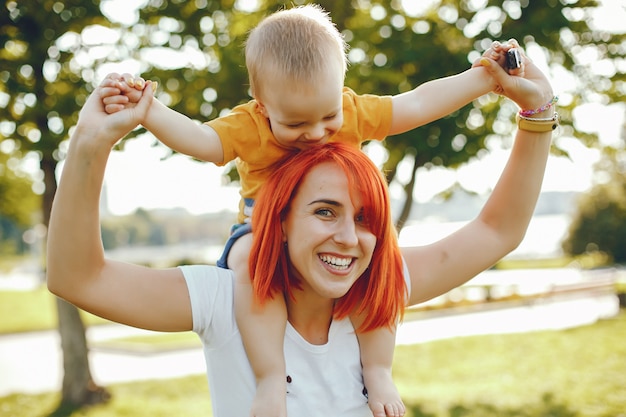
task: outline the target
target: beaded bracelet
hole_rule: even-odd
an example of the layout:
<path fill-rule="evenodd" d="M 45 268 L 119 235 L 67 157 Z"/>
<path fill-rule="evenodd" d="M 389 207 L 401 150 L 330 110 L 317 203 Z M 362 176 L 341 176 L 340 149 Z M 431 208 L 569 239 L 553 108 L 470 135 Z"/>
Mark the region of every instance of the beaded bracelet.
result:
<path fill-rule="evenodd" d="M 551 108 L 554 104 L 558 102 L 558 96 L 554 96 L 549 102 L 535 110 L 520 110 L 519 112 L 520 116 L 524 117 L 528 117 L 545 111 Z"/>

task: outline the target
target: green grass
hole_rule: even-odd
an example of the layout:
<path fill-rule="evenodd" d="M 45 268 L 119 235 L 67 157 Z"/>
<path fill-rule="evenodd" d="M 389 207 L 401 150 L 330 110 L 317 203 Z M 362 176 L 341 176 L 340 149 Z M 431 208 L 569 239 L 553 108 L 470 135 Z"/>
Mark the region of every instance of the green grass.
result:
<path fill-rule="evenodd" d="M 395 364 L 395 380 L 407 404 L 415 404 L 424 414 L 415 413 L 415 416 L 462 416 L 466 417 L 505 416 L 562 416 L 617 417 L 626 410 L 626 345 L 623 338 L 626 333 L 626 312 L 622 311 L 618 318 L 602 321 L 594 325 L 556 332 L 545 331 L 519 334 L 482 336 L 451 339 L 407 347 L 402 345 L 396 349 Z"/>
<path fill-rule="evenodd" d="M 57 320 L 55 302 L 54 298 L 47 290 L 44 285 L 35 290 L 29 291 L 0 291 L 0 334 L 39 330 L 45 330 L 57 327 Z"/>
<path fill-rule="evenodd" d="M 571 257 L 569 256 L 564 256 L 553 258 L 519 259 L 512 259 L 504 258 L 497 263 L 494 268 L 499 270 L 516 269 L 551 268 L 559 268 L 576 267 L 586 269 L 605 267 L 610 266 L 610 259 L 605 255 L 601 253 L 588 253 L 586 254 Z"/>
<path fill-rule="evenodd" d="M 16 290 L 12 291 L 0 291 L 0 334 L 16 333 L 32 331 L 56 329 L 57 325 L 57 314 L 55 297 L 43 285 L 33 290 L 27 291 Z M 86 325 L 107 323 L 107 321 L 82 311 L 81 313 Z"/>
<path fill-rule="evenodd" d="M 53 417 L 140 417 L 144 416 L 159 417 L 183 416 L 188 417 L 201 416 L 205 417 L 212 415 L 207 381 L 204 375 L 165 380 L 157 380 L 118 384 L 113 385 L 107 388 L 111 395 L 111 399 L 105 404 L 97 405 L 67 414 L 57 413 Z M 36 395 L 15 394 L 0 399 L 0 417 L 51 417 L 58 404 L 60 397 L 58 393 Z"/>
<path fill-rule="evenodd" d="M 0 273 L 8 273 L 17 267 L 26 263 L 34 261 L 30 256 L 23 255 L 11 254 L 3 253 L 0 259 Z"/>
<path fill-rule="evenodd" d="M 114 350 L 137 353 L 148 353 L 194 348 L 201 347 L 201 343 L 197 335 L 192 332 L 176 332 L 172 333 L 160 333 L 153 335 L 135 336 L 105 340 L 90 343 L 90 347 L 99 349 Z"/>
<path fill-rule="evenodd" d="M 612 417 L 623 416 L 626 409 L 626 344 L 623 339 L 626 332 L 626 310 L 616 318 L 602 321 L 593 325 L 562 331 L 547 331 L 517 334 L 468 337 L 437 341 L 409 346 L 399 346 L 396 351 L 394 370 L 395 380 L 409 410 L 407 417 Z M 108 387 L 113 396 L 109 403 L 64 415 L 68 417 L 120 417 L 211 416 L 209 395 L 205 375 L 177 379 L 116 384 Z M 28 395 L 18 394 L 0 398 L 0 417 L 47 417 L 53 411 L 59 399 L 58 394 Z"/>
<path fill-rule="evenodd" d="M 33 290 L 27 291 L 0 291 L 0 334 L 5 334 L 54 329 L 57 327 L 57 314 L 55 297 L 43 285 Z M 189 348 L 199 346 L 198 336 L 191 332 L 183 332 L 181 333 L 159 333 L 155 335 L 125 337 L 94 342 L 90 343 L 90 347 L 112 350 L 134 351 L 138 353 Z M 106 324 L 111 322 L 82 311 L 81 316 L 87 326 L 93 325 Z"/>

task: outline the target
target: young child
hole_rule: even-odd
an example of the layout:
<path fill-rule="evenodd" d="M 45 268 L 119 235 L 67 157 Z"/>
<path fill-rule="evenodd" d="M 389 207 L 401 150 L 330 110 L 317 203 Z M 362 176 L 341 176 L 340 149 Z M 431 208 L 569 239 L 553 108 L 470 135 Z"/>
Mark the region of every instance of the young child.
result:
<path fill-rule="evenodd" d="M 143 125 L 165 144 L 177 151 L 221 166 L 235 159 L 241 182 L 241 200 L 239 218 L 218 265 L 231 268 L 236 276 L 236 320 L 257 381 L 257 389 L 251 412 L 252 417 L 286 416 L 286 372 L 282 348 L 287 318 L 284 298 L 278 295 L 261 306 L 256 303 L 254 280 L 249 274 L 248 260 L 251 238 L 249 221 L 255 195 L 278 161 L 290 150 L 307 148 L 314 144 L 335 141 L 347 142 L 358 148 L 365 140 L 378 140 L 416 128 L 449 114 L 484 94 L 496 90 L 497 86 L 486 70 L 477 66 L 457 75 L 424 83 L 411 91 L 393 96 L 359 95 L 343 85 L 347 67 L 346 44 L 327 13 L 318 6 L 308 5 L 279 11 L 263 20 L 250 34 L 246 44 L 245 55 L 253 100 L 234 108 L 230 114 L 199 125 L 154 99 Z M 352 320 L 359 339 L 364 379 L 370 407 L 374 416 L 402 416 L 406 410 L 390 375 L 395 341 L 395 328 L 363 328 L 359 314 L 354 314 Z M 108 78 L 109 96 L 102 98 L 107 112 L 112 113 L 138 102 L 145 81 L 128 75 L 110 74 Z M 318 258 L 332 269 L 349 267 L 328 256 Z M 491 49 L 497 55 L 508 47 L 499 44 Z"/>

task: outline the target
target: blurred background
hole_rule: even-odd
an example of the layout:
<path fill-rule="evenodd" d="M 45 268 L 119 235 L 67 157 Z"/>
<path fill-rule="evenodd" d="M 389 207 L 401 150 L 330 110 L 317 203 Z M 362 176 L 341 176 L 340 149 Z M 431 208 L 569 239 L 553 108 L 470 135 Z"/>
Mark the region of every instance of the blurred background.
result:
<path fill-rule="evenodd" d="M 494 40 L 516 39 L 553 82 L 563 123 L 555 134 L 542 194 L 524 243 L 501 262 L 460 289 L 410 311 L 399 335 L 398 383 L 413 416 L 498 415 L 618 416 L 626 407 L 626 351 L 622 343 L 626 322 L 618 304 L 626 292 L 626 108 L 624 102 L 626 63 L 626 1 L 550 0 L 543 2 L 525 0 L 338 0 L 321 2 L 350 45 L 346 84 L 358 93 L 397 94 L 429 80 L 465 71 Z M 86 97 L 109 72 L 129 73 L 159 82 L 158 100 L 199 122 L 214 118 L 250 99 L 243 55 L 245 36 L 264 16 L 281 8 L 305 3 L 255 0 L 130 0 L 86 1 L 4 1 L 0 13 L 0 416 L 85 415 L 211 415 L 203 359 L 195 338 L 137 332 L 102 322 L 51 296 L 45 288 L 45 246 L 48 217 L 71 131 Z M 238 177 L 233 165 L 220 168 L 172 152 L 143 129 L 137 129 L 121 142 L 109 160 L 101 202 L 102 238 L 109 257 L 160 267 L 192 263 L 214 263 L 220 253 L 238 204 Z M 401 244 L 424 244 L 449 234 L 478 213 L 502 169 L 512 142 L 516 105 L 490 93 L 445 118 L 381 143 L 368 143 L 364 149 L 388 177 Z M 589 360 L 578 358 L 554 368 L 554 358 L 540 357 L 534 366 L 552 370 L 538 382 L 514 366 L 507 343 L 520 350 L 527 339 L 484 339 L 476 357 L 458 360 L 482 365 L 439 381 L 440 361 L 448 366 L 460 357 L 454 346 L 435 345 L 449 357 L 436 358 L 430 346 L 464 336 L 522 335 L 538 331 L 558 332 L 557 340 L 534 338 L 536 345 L 523 351 L 550 350 L 563 359 L 566 351 L 553 349 L 564 340 L 581 353 L 592 336 L 597 339 Z M 126 381 L 180 378 L 184 380 L 162 386 L 136 384 L 115 386 Z M 490 369 L 480 351 L 495 350 L 502 361 Z M 502 400 L 502 389 L 533 394 Z M 140 400 L 150 389 L 168 400 Z M 411 358 L 425 356 L 430 362 L 409 365 Z M 561 333 L 573 329 L 595 332 L 576 335 Z M 85 405 L 103 404 L 97 412 Z"/>

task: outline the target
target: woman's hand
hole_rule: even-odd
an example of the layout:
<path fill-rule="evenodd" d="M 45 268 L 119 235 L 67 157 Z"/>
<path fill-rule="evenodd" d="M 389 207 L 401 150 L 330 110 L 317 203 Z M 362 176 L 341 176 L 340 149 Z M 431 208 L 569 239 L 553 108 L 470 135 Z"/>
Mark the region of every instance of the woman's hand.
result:
<path fill-rule="evenodd" d="M 517 103 L 520 108 L 525 109 L 535 109 L 544 105 L 552 99 L 554 95 L 553 90 L 547 78 L 532 61 L 528 58 L 515 39 L 510 39 L 506 45 L 495 42 L 490 49 L 486 51 L 478 61 L 478 65 L 485 67 L 500 86 L 497 93 L 505 96 Z M 520 53 L 522 61 L 522 65 L 520 69 L 511 72 L 510 74 L 502 68 L 500 61 L 504 60 L 505 51 L 512 48 L 516 48 Z"/>
<path fill-rule="evenodd" d="M 89 97 L 79 114 L 78 123 L 76 127 L 76 135 L 85 138 L 85 140 L 97 140 L 98 144 L 106 143 L 110 149 L 123 137 L 140 124 L 145 117 L 152 101 L 153 93 L 153 84 L 149 81 L 147 82 L 140 99 L 136 106 L 126 108 L 122 110 L 109 115 L 105 110 L 105 105 L 102 99 L 111 95 L 111 89 L 115 87 L 110 86 L 107 77 L 94 91 Z"/>

